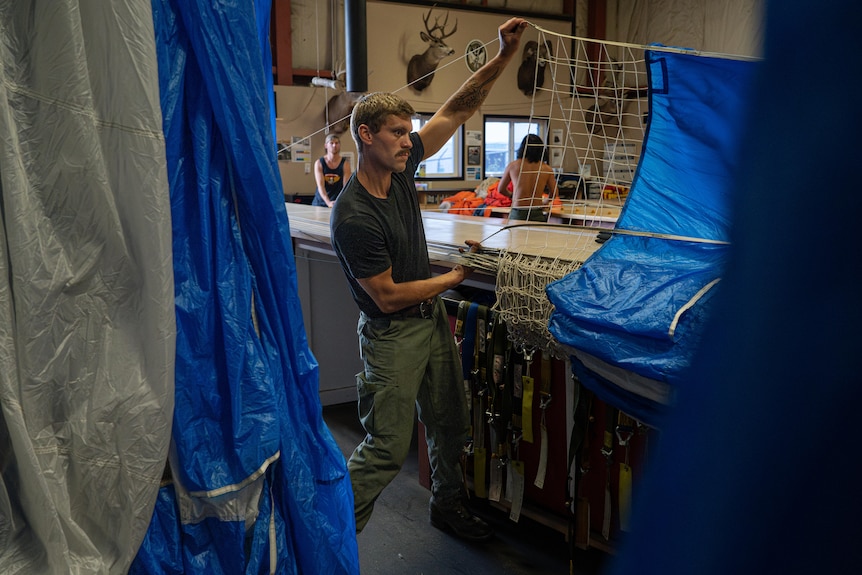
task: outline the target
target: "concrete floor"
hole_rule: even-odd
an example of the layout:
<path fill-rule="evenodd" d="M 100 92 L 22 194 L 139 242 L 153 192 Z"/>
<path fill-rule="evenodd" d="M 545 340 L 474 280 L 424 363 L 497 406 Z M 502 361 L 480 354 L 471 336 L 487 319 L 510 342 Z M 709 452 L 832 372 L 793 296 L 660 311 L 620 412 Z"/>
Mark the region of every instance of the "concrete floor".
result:
<path fill-rule="evenodd" d="M 457 574 L 534 575 L 543 574 L 597 575 L 608 557 L 600 550 L 575 551 L 571 563 L 568 543 L 560 532 L 523 517 L 514 524 L 503 511 L 478 503 L 472 509 L 495 528 L 495 538 L 484 544 L 467 543 L 430 525 L 428 518 L 429 491 L 419 483 L 417 439 L 415 435 L 411 452 L 400 474 L 380 495 L 370 522 L 358 537 L 361 574 L 366 575 L 442 575 Z M 350 403 L 323 407 L 324 418 L 346 458 L 365 434 L 357 419 L 355 404 Z"/>

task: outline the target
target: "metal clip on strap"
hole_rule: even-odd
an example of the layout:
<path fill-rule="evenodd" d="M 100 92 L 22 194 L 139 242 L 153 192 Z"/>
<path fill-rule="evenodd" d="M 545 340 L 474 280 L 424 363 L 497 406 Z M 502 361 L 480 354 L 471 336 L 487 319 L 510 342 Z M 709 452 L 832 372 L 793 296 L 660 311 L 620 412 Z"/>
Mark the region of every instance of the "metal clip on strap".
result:
<path fill-rule="evenodd" d="M 459 302 L 456 319 L 454 334 L 456 341 L 463 339 L 464 336 L 465 324 L 467 313 L 470 306 L 470 302 L 466 300 L 463 300 Z"/>
<path fill-rule="evenodd" d="M 541 359 L 541 394 L 540 407 L 543 411 L 550 404 L 552 397 L 550 392 L 551 386 L 551 356 L 546 352 L 542 352 Z"/>
<path fill-rule="evenodd" d="M 623 447 L 627 446 L 633 435 L 634 431 L 632 427 L 621 425 L 617 425 L 616 430 L 616 435 L 619 445 Z"/>
<path fill-rule="evenodd" d="M 462 349 L 462 369 L 464 380 L 473 380 L 476 348 L 476 316 L 478 308 L 478 304 L 472 301 L 467 307 Z M 467 303 L 466 301 L 461 304 Z"/>
<path fill-rule="evenodd" d="M 605 408 L 605 430 L 603 436 L 603 444 L 600 452 L 608 459 L 608 463 L 610 464 L 610 458 L 613 453 L 616 428 L 617 410 L 606 403 Z"/>
<path fill-rule="evenodd" d="M 432 317 L 434 309 L 436 302 L 436 298 L 431 298 L 424 301 L 419 304 L 419 308 L 421 317 L 425 319 L 429 319 Z"/>

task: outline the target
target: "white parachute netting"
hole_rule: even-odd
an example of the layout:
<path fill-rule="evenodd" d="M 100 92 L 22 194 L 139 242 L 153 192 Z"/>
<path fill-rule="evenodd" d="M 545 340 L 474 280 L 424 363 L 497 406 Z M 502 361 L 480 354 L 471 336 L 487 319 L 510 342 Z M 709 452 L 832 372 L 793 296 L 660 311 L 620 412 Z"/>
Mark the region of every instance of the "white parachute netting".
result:
<path fill-rule="evenodd" d="M 562 202 L 551 213 L 551 220 L 565 223 L 521 223 L 507 227 L 496 234 L 508 236 L 501 249 L 487 248 L 481 253 L 466 256 L 472 265 L 497 273 L 495 310 L 506 322 L 512 342 L 526 350 L 539 349 L 559 358 L 567 355 L 554 339 L 547 327 L 553 308 L 545 293 L 546 286 L 577 269 L 600 245 L 602 230 L 611 230 L 626 200 L 639 159 L 647 121 L 647 78 L 644 58 L 645 46 L 601 41 L 563 35 L 534 26 L 538 35 L 536 41 L 538 57 L 531 100 L 531 119 L 548 126 L 547 134 L 541 134 L 548 146 L 548 161 L 556 174 Z M 494 245 L 486 239 L 482 245 Z"/>

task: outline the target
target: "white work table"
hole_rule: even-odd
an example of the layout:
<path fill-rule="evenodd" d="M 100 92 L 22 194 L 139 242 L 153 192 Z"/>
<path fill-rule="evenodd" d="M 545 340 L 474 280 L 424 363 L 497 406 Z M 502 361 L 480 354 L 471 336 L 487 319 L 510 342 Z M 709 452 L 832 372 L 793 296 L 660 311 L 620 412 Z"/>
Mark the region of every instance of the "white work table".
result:
<path fill-rule="evenodd" d="M 331 246 L 329 220 L 331 208 L 287 203 L 286 207 L 292 236 L 296 263 L 298 290 L 309 344 L 320 366 L 320 396 L 323 405 L 356 401 L 355 374 L 361 370 L 356 330 L 358 311 L 339 263 Z M 512 252 L 528 256 L 582 262 L 600 246 L 595 241 L 597 230 L 573 226 L 519 223 L 509 226 L 502 218 L 463 216 L 424 210 L 422 214 L 433 274 L 445 272 L 462 258 L 458 250 L 468 239 L 480 241 L 485 249 L 481 258 L 490 265 L 475 269 L 464 285 L 494 292 L 497 278 L 493 267 L 501 251 Z"/>
<path fill-rule="evenodd" d="M 547 225 L 523 222 L 508 224 L 501 218 L 463 216 L 428 210 L 421 212 L 430 256 L 433 264 L 451 264 L 458 260 L 458 248 L 465 246 L 466 239 L 480 241 L 484 248 L 569 261 L 583 261 L 598 248 L 595 229 L 572 226 Z M 292 235 L 295 239 L 304 239 L 331 246 L 329 222 L 330 209 L 298 204 L 286 204 Z"/>

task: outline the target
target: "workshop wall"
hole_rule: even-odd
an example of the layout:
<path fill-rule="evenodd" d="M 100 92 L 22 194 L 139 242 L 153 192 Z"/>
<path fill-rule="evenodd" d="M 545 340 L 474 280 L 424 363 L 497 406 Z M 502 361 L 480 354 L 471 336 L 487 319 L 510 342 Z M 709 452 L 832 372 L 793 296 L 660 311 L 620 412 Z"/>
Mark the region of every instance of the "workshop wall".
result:
<path fill-rule="evenodd" d="M 457 31 L 445 40 L 456 52 L 441 61 L 430 85 L 420 93 L 407 87 L 407 64 L 411 56 L 427 49 L 419 34 L 425 29 L 422 19 L 429 6 L 371 1 L 366 6 L 367 24 L 368 90 L 396 92 L 409 101 L 418 112 L 434 113 L 470 74 L 464 55 L 467 44 L 475 39 L 485 44 L 489 59 L 497 51 L 496 28 L 510 16 L 501 13 L 459 9 L 447 3 L 438 5 L 433 14 L 450 13 L 449 26 L 457 19 Z M 762 41 L 762 0 L 607 0 L 605 40 L 642 44 L 656 42 L 698 50 L 743 55 L 759 55 Z M 281 161 L 279 165 L 285 195 L 313 195 L 315 187 L 311 163 L 322 155 L 326 126 L 339 119 L 326 115 L 326 103 L 339 91 L 321 86 L 276 86 L 277 139 L 289 144 L 295 139 L 306 139 L 309 162 Z M 483 116 L 489 114 L 530 116 L 531 109 L 548 110 L 551 92 L 537 94 L 535 101 L 517 89 L 517 61 L 512 61 L 482 107 L 465 125 L 466 130 L 482 130 Z M 328 10 L 319 24 L 311 25 L 322 16 L 296 15 L 296 32 L 308 36 L 315 29 L 328 36 L 331 27 L 338 35 L 343 34 L 343 10 L 336 14 L 334 22 L 328 23 L 331 16 Z M 572 24 L 568 21 L 527 17 L 530 22 L 545 29 L 567 35 L 572 34 Z M 334 42 L 317 38 L 314 43 L 329 46 L 329 50 L 314 48 L 328 64 L 344 61 L 344 57 L 333 56 L 331 52 L 343 50 L 343 37 Z M 577 0 L 575 34 L 586 36 L 586 0 Z M 429 189 L 474 188 L 476 181 L 450 181 L 430 182 Z M 342 134 L 342 153 L 352 158 L 352 167 L 356 168 L 356 149 L 348 130 Z M 523 42 L 538 38 L 538 31 L 532 27 L 525 32 Z M 577 171 L 577 166 L 563 165 L 564 171 Z M 520 8 L 516 7 L 511 15 L 520 15 Z M 307 38 L 299 44 L 311 44 Z"/>
<path fill-rule="evenodd" d="M 485 44 L 489 60 L 497 51 L 497 27 L 510 17 L 506 15 L 459 10 L 445 6 L 436 7 L 434 14 L 440 15 L 446 10 L 450 11 L 448 30 L 457 18 L 457 31 L 444 41 L 456 52 L 441 61 L 430 85 L 419 94 L 407 86 L 407 64 L 411 56 L 428 48 L 419 35 L 424 30 L 423 15 L 427 13 L 428 7 L 395 4 L 387 2 L 367 2 L 367 28 L 368 90 L 394 92 L 408 100 L 418 112 L 434 113 L 471 74 L 465 62 L 465 50 L 470 40 L 478 40 Z M 339 118 L 325 118 L 326 102 L 338 92 L 329 88 L 310 86 L 276 86 L 277 136 L 280 141 L 291 142 L 295 137 L 308 138 L 311 162 L 322 156 L 327 123 Z M 517 61 L 512 61 L 496 84 L 482 107 L 465 125 L 466 130 L 482 130 L 482 118 L 484 114 L 530 115 L 531 99 L 517 89 Z M 313 195 L 315 186 L 312 169 L 303 163 L 281 161 L 279 165 L 286 195 Z M 549 30 L 571 35 L 571 23 L 564 21 L 531 18 L 530 22 Z M 356 148 L 348 131 L 341 135 L 342 153 L 352 154 L 354 170 L 356 165 Z M 465 185 L 474 188 L 477 182 L 446 181 L 438 183 L 438 187 L 451 188 Z M 523 41 L 538 38 L 536 28 L 527 28 Z M 548 94 L 544 99 L 544 109 L 548 108 Z"/>

